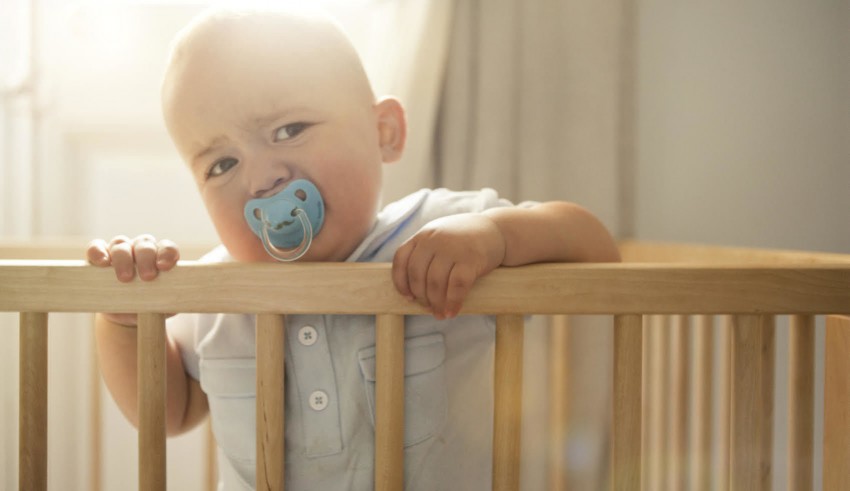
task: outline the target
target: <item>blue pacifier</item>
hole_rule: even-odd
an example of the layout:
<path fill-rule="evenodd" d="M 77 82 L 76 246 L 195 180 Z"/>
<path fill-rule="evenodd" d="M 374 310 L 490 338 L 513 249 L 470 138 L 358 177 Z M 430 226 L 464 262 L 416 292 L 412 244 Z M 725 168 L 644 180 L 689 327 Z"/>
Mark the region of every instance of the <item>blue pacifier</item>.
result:
<path fill-rule="evenodd" d="M 246 203 L 244 210 L 244 216 L 253 231 L 261 240 L 266 250 L 271 256 L 280 261 L 295 261 L 306 253 L 312 242 L 313 236 L 320 232 L 324 219 L 324 203 L 316 186 L 308 180 L 300 179 L 292 182 L 272 197 L 253 199 Z"/>

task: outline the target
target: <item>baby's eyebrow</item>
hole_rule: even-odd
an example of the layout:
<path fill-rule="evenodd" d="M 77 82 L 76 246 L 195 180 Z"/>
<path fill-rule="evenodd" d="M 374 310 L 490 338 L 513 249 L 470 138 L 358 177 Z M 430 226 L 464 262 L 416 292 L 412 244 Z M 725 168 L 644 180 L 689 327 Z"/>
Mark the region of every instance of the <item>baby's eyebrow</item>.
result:
<path fill-rule="evenodd" d="M 226 142 L 226 138 L 222 136 L 218 136 L 213 139 L 207 144 L 199 152 L 195 154 L 192 160 L 193 164 L 206 156 L 220 146 Z"/>

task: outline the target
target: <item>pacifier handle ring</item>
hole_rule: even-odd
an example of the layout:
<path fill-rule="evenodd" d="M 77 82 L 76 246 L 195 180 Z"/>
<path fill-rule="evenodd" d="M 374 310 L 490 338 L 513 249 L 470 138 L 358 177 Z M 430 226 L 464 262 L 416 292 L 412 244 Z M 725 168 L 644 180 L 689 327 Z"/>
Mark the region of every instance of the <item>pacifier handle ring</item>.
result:
<path fill-rule="evenodd" d="M 262 242 L 267 252 L 276 259 L 283 262 L 289 262 L 294 261 L 302 257 L 308 250 L 312 242 L 313 233 L 312 226 L 306 212 L 300 208 L 295 208 L 295 214 L 299 219 L 303 228 L 303 237 L 301 243 L 293 249 L 282 249 L 275 246 L 272 242 L 269 233 L 268 221 L 265 212 L 261 210 L 262 234 Z"/>

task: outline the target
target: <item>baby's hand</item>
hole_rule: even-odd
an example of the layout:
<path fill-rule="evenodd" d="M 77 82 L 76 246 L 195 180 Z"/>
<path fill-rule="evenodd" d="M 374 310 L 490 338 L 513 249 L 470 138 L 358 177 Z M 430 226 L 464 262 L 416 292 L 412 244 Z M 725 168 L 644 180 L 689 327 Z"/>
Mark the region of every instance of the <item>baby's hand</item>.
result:
<path fill-rule="evenodd" d="M 498 226 L 488 217 L 478 214 L 460 214 L 441 218 L 429 223 L 415 235 L 406 241 L 396 252 L 393 263 L 393 281 L 400 293 L 411 300 L 416 300 L 425 307 L 430 309 L 437 319 L 454 318 L 461 309 L 463 301 L 476 280 L 501 265 L 505 255 L 505 240 Z"/>
<path fill-rule="evenodd" d="M 133 280 L 137 271 L 140 279 L 144 281 L 150 281 L 156 278 L 159 272 L 171 270 L 176 264 L 179 259 L 179 251 L 176 244 L 168 240 L 157 240 L 151 235 L 144 234 L 131 239 L 125 236 L 117 236 L 108 242 L 101 239 L 95 239 L 89 245 L 86 252 L 86 257 L 89 263 L 95 266 L 106 267 L 113 267 L 118 280 L 122 282 L 129 282 Z M 130 326 L 136 326 L 136 314 L 102 314 L 115 323 Z"/>

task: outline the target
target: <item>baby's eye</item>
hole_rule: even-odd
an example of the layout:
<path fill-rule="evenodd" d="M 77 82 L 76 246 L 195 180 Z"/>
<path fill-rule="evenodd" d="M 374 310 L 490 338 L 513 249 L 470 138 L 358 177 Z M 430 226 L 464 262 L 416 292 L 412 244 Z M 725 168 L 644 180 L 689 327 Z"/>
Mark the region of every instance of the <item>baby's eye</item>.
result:
<path fill-rule="evenodd" d="M 234 158 L 229 157 L 225 157 L 216 161 L 210 168 L 207 173 L 207 178 L 217 177 L 222 175 L 228 171 L 233 167 L 238 164 L 238 160 Z"/>
<path fill-rule="evenodd" d="M 280 141 L 290 139 L 295 137 L 304 131 L 309 125 L 308 123 L 299 122 L 285 125 L 279 128 L 275 131 L 274 138 L 275 141 Z"/>

